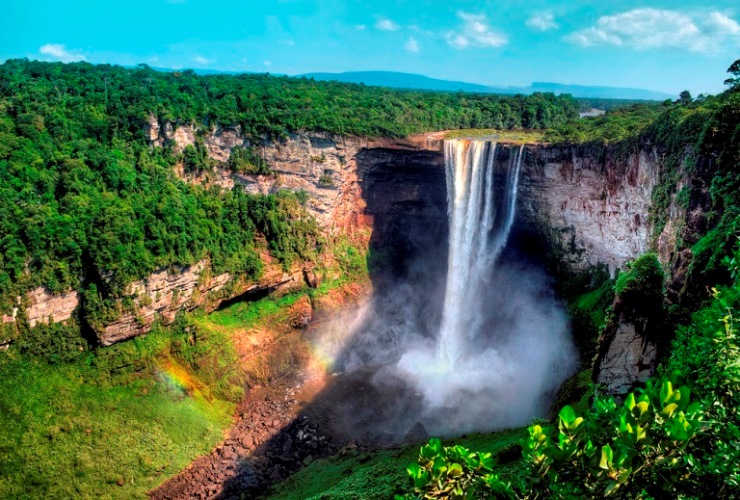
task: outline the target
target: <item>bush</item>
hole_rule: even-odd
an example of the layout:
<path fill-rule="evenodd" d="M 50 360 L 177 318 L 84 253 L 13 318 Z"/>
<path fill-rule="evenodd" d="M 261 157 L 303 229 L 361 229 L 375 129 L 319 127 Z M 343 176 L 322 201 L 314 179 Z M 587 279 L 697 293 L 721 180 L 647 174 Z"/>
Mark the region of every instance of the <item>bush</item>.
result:
<path fill-rule="evenodd" d="M 655 253 L 646 253 L 628 264 L 627 270 L 619 274 L 615 286 L 616 299 L 614 305 L 615 314 L 624 314 L 629 320 L 640 320 L 652 317 L 663 308 L 663 302 L 665 274 Z"/>
<path fill-rule="evenodd" d="M 418 462 L 408 467 L 408 474 L 415 492 L 399 498 L 601 498 L 614 495 L 629 498 L 637 496 L 675 496 L 689 480 L 694 464 L 693 458 L 687 451 L 687 446 L 706 426 L 701 422 L 702 406 L 698 403 L 690 403 L 690 390 L 687 386 L 675 389 L 670 381 L 665 380 L 658 384 L 650 384 L 637 394 L 630 394 L 620 407 L 611 400 L 600 400 L 591 416 L 579 417 L 571 406 L 564 406 L 559 414 L 557 427 L 550 428 L 534 425 L 528 428 L 529 437 L 522 440 L 523 462 L 513 483 L 494 471 L 494 462 L 490 453 L 472 452 L 459 446 L 443 448 L 438 439 L 433 439 L 420 450 Z"/>

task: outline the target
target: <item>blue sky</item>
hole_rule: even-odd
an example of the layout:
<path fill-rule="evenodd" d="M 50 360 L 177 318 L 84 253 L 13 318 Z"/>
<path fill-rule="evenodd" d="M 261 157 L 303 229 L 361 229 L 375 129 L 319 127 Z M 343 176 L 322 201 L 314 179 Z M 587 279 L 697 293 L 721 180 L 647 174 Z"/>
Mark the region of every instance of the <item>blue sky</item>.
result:
<path fill-rule="evenodd" d="M 612 2 L 562 1 L 465 1 L 409 0 L 384 1 L 294 0 L 133 0 L 121 1 L 89 0 L 10 0 L 4 3 L 0 26 L 0 61 L 17 57 L 44 60 L 82 60 L 129 65 L 144 63 L 157 67 L 182 68 L 186 67 L 293 74 L 323 71 L 391 70 L 419 73 L 432 77 L 495 85 L 527 85 L 534 81 L 597 85 L 639 87 L 676 93 L 686 88 L 693 93 L 722 91 L 726 68 L 740 56 L 740 4 L 737 0 Z"/>

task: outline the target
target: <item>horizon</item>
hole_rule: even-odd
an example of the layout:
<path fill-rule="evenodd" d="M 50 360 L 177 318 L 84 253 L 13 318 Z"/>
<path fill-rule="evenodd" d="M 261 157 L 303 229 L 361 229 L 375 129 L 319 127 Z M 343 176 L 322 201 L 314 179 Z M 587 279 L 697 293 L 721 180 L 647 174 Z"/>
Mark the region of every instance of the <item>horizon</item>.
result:
<path fill-rule="evenodd" d="M 432 0 L 411 4 L 402 0 L 368 4 L 356 1 L 276 0 L 248 6 L 228 0 L 215 7 L 200 0 L 163 0 L 150 4 L 135 0 L 123 6 L 74 1 L 64 5 L 44 0 L 24 2 L 11 1 L 7 15 L 0 20 L 0 61 L 18 58 L 66 62 L 79 61 L 127 66 L 142 64 L 160 68 L 301 75 L 308 73 L 332 73 L 382 71 L 416 74 L 431 78 L 498 87 L 525 87 L 534 82 L 550 82 L 568 85 L 637 88 L 674 94 L 688 89 L 693 95 L 722 92 L 727 68 L 740 52 L 740 10 L 734 2 L 715 0 L 708 6 L 695 1 L 668 2 L 664 0 L 636 2 L 629 7 L 593 6 L 582 0 L 570 3 L 533 1 L 524 10 L 509 1 L 497 6 L 492 2 L 459 1 L 451 5 Z"/>

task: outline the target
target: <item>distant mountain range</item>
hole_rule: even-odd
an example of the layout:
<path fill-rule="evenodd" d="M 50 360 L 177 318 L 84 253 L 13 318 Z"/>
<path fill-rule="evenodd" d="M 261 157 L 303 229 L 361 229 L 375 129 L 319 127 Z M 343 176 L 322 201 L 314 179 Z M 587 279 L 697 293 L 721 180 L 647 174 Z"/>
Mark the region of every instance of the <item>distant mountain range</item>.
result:
<path fill-rule="evenodd" d="M 444 80 L 427 77 L 422 75 L 398 72 L 380 71 L 364 71 L 360 72 L 328 73 L 309 73 L 297 76 L 312 77 L 317 80 L 329 80 L 352 83 L 363 83 L 370 86 L 379 86 L 396 88 L 444 91 L 460 91 L 482 93 L 513 94 L 530 94 L 534 92 L 552 92 L 556 94 L 566 93 L 581 98 L 633 99 L 646 100 L 658 100 L 673 99 L 677 97 L 663 92 L 633 88 L 597 86 L 588 86 L 540 82 L 536 82 L 527 87 L 507 87 L 489 86 L 464 82 Z"/>
<path fill-rule="evenodd" d="M 488 86 L 466 82 L 438 79 L 416 74 L 387 71 L 359 71 L 357 72 L 327 73 L 309 73 L 293 76 L 311 78 L 322 81 L 333 81 L 403 89 L 410 89 L 440 91 L 506 94 L 530 94 L 534 92 L 551 92 L 557 94 L 570 94 L 574 97 L 583 98 L 645 100 L 653 100 L 662 101 L 666 99 L 675 99 L 677 96 L 662 92 L 635 88 L 596 86 L 588 86 L 541 82 L 535 82 L 527 87 L 514 87 Z M 238 74 L 238 72 L 213 70 L 209 69 L 192 69 L 197 74 L 203 75 L 226 74 Z M 154 67 L 156 71 L 171 72 L 177 70 Z"/>

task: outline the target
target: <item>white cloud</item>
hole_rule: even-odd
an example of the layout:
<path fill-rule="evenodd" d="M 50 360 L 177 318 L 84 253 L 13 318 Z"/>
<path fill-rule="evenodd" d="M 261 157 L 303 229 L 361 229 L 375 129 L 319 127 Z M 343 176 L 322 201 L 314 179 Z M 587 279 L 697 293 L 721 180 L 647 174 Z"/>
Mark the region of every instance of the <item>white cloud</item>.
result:
<path fill-rule="evenodd" d="M 389 19 L 379 18 L 375 25 L 378 30 L 385 31 L 396 31 L 400 28 L 398 24 Z"/>
<path fill-rule="evenodd" d="M 433 31 L 427 30 L 419 26 L 419 25 L 414 24 L 408 26 L 408 29 L 413 32 L 417 33 L 424 36 L 434 36 L 435 34 Z"/>
<path fill-rule="evenodd" d="M 360 24 L 355 26 L 355 30 L 359 31 L 363 31 L 367 29 L 367 26 L 363 24 Z"/>
<path fill-rule="evenodd" d="M 409 51 L 414 53 L 419 52 L 419 46 L 418 42 L 413 36 L 409 36 L 404 46 L 405 50 Z"/>
<path fill-rule="evenodd" d="M 40 53 L 62 62 L 83 61 L 87 59 L 83 54 L 76 54 L 68 51 L 64 44 L 46 44 L 39 48 Z"/>
<path fill-rule="evenodd" d="M 479 15 L 462 12 L 458 12 L 458 17 L 463 20 L 463 25 L 456 31 L 449 31 L 445 35 L 448 44 L 457 49 L 462 49 L 470 47 L 499 47 L 505 45 L 508 41 L 506 36 L 491 30 L 486 16 L 481 14 Z"/>
<path fill-rule="evenodd" d="M 265 60 L 263 63 L 264 65 L 268 67 L 272 65 L 272 62 L 268 60 Z"/>
<path fill-rule="evenodd" d="M 717 12 L 706 14 L 690 14 L 677 11 L 646 8 L 632 10 L 610 16 L 603 16 L 597 20 L 596 25 L 573 33 L 563 38 L 568 42 L 585 47 L 609 44 L 616 46 L 638 49 L 657 49 L 666 48 L 683 49 L 695 52 L 716 52 L 730 44 L 740 44 L 740 25 L 735 21 L 724 14 Z"/>
<path fill-rule="evenodd" d="M 292 46 L 296 45 L 294 41 L 290 39 L 285 39 L 287 40 L 282 40 L 278 42 L 281 45 Z"/>
<path fill-rule="evenodd" d="M 703 23 L 708 32 L 711 32 L 718 35 L 740 35 L 740 25 L 735 21 L 724 14 L 717 12 L 712 12 L 707 19 Z"/>
<path fill-rule="evenodd" d="M 210 64 L 211 61 L 210 61 L 204 57 L 199 55 L 195 55 L 197 56 L 193 57 L 193 62 L 194 62 L 201 65 L 206 65 Z"/>
<path fill-rule="evenodd" d="M 553 29 L 558 29 L 559 25 L 555 22 L 554 17 L 551 13 L 537 13 L 530 17 L 526 22 L 527 26 L 540 31 L 547 31 Z"/>

